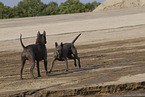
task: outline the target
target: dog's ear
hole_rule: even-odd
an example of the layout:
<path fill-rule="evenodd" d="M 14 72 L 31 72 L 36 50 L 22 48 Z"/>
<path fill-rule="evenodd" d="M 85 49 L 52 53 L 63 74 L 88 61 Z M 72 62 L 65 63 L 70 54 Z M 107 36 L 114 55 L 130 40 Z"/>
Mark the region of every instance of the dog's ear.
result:
<path fill-rule="evenodd" d="M 43 35 L 46 37 L 46 31 L 44 29 Z"/>
<path fill-rule="evenodd" d="M 59 46 L 58 45 L 57 41 L 56 43 L 55 41 L 55 47 Z"/>
<path fill-rule="evenodd" d="M 61 41 L 61 47 L 63 47 L 63 43 Z"/>
<path fill-rule="evenodd" d="M 40 34 L 40 31 L 38 31 L 37 36 L 41 35 Z"/>

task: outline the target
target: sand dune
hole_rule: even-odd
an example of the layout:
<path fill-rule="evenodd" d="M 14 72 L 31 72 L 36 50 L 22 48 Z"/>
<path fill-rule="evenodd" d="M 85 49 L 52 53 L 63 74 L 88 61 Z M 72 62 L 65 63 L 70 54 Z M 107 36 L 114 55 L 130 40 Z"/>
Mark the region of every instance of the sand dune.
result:
<path fill-rule="evenodd" d="M 106 1 L 97 7 L 94 11 L 94 12 L 101 11 L 109 10 L 116 9 L 129 8 L 138 7 L 145 6 L 145 0 L 106 0 Z"/>

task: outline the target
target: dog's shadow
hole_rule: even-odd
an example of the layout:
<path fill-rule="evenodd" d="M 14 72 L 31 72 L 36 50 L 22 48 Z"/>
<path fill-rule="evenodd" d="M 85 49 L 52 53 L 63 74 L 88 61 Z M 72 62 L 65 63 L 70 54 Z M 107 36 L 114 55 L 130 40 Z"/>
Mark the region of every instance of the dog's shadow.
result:
<path fill-rule="evenodd" d="M 76 72 L 79 72 L 91 70 L 95 69 L 102 68 L 101 66 L 97 66 L 95 67 L 84 68 L 78 69 L 70 70 L 67 72 L 61 72 L 63 71 L 56 72 L 54 71 L 51 73 L 47 75 L 52 78 L 52 77 L 56 77 L 57 75 L 57 78 L 66 77 L 80 76 L 84 75 L 81 73 L 78 75 L 68 75 Z M 64 83 L 58 83 L 60 84 L 50 86 L 48 87 L 37 89 L 36 89 L 25 91 L 24 92 L 15 94 L 15 96 L 17 96 L 21 94 L 23 94 L 25 96 L 29 95 L 33 95 L 37 93 L 39 91 L 46 89 L 55 87 L 60 86 Z M 29 80 L 28 78 L 27 80 Z"/>
<path fill-rule="evenodd" d="M 95 66 L 97 67 L 92 67 L 86 68 L 76 69 L 63 72 L 60 71 L 56 73 L 55 71 L 47 75 L 52 77 L 59 76 L 57 78 L 64 76 L 64 77 L 68 77 L 77 76 L 81 76 L 83 74 L 81 73 L 78 75 L 73 74 L 75 75 L 68 75 L 69 74 L 75 73 L 78 72 L 86 71 L 90 70 L 97 69 L 101 68 L 101 66 Z M 68 76 L 66 76 L 67 74 Z"/>

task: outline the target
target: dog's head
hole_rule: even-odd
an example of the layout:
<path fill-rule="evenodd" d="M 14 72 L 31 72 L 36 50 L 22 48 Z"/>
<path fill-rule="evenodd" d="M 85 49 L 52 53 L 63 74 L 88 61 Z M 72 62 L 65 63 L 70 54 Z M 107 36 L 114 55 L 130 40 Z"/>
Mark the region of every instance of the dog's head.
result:
<path fill-rule="evenodd" d="M 46 32 L 44 30 L 43 34 L 40 34 L 39 30 L 38 32 L 36 42 L 36 44 L 46 44 L 47 43 L 46 38 Z"/>
<path fill-rule="evenodd" d="M 62 57 L 62 54 L 63 44 L 62 41 L 60 45 L 59 46 L 57 42 L 55 42 L 55 57 L 60 58 Z"/>

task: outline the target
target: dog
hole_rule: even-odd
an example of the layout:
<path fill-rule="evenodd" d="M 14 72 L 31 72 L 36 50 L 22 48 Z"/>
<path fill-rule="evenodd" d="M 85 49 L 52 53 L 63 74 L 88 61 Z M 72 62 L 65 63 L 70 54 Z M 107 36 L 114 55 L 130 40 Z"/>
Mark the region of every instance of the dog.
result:
<path fill-rule="evenodd" d="M 30 73 L 32 74 L 32 78 L 37 78 L 33 76 L 33 70 L 35 66 L 35 59 L 37 62 L 37 67 L 38 77 L 41 77 L 39 67 L 39 61 L 44 60 L 44 65 L 46 73 L 46 76 L 48 72 L 47 69 L 47 50 L 45 44 L 47 43 L 46 38 L 46 33 L 44 30 L 43 34 L 40 34 L 39 30 L 38 32 L 36 42 L 36 43 L 31 45 L 25 46 L 24 45 L 22 41 L 22 34 L 20 34 L 20 41 L 21 45 L 23 48 L 23 52 L 21 54 L 21 66 L 20 75 L 20 79 L 23 79 L 22 76 L 23 69 L 25 64 L 26 60 L 29 60 L 30 65 L 31 63 Z"/>
<path fill-rule="evenodd" d="M 77 66 L 76 61 L 77 58 L 78 62 L 79 68 L 81 68 L 80 62 L 80 58 L 78 57 L 77 50 L 74 45 L 75 41 L 78 39 L 81 34 L 81 33 L 71 42 L 73 43 L 64 43 L 63 45 L 62 41 L 60 45 L 59 46 L 57 42 L 55 42 L 55 49 L 52 62 L 51 64 L 51 68 L 49 72 L 50 74 L 52 71 L 52 69 L 54 65 L 54 63 L 56 60 L 61 61 L 65 61 L 66 65 L 66 71 L 68 71 L 68 63 L 67 58 L 70 59 L 74 59 L 74 63 L 75 67 Z"/>

